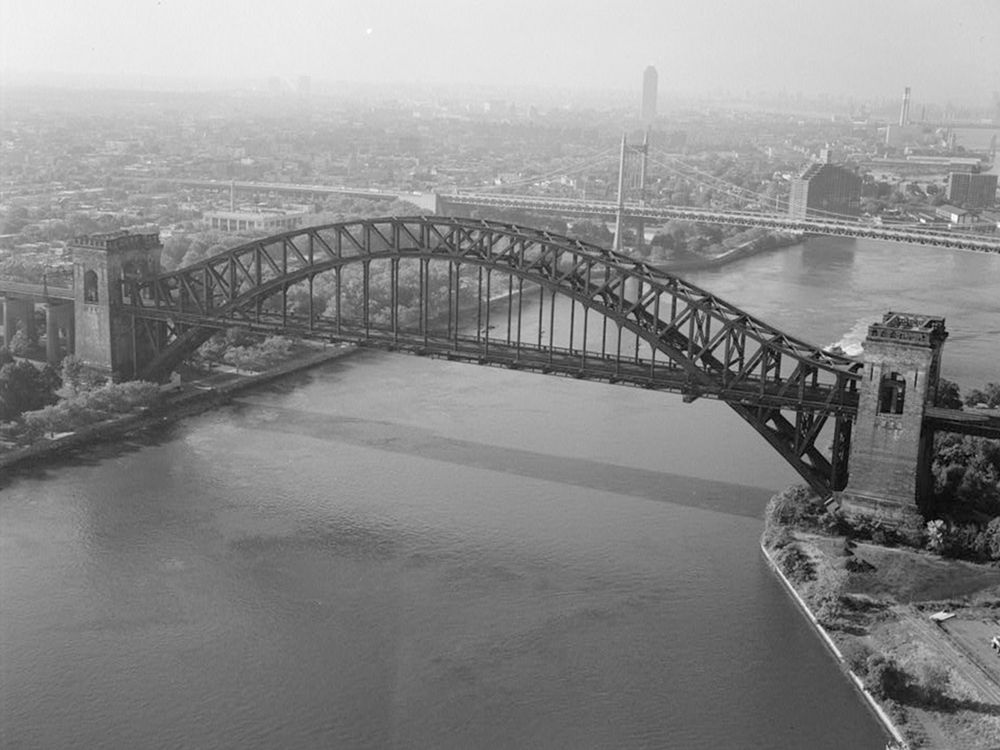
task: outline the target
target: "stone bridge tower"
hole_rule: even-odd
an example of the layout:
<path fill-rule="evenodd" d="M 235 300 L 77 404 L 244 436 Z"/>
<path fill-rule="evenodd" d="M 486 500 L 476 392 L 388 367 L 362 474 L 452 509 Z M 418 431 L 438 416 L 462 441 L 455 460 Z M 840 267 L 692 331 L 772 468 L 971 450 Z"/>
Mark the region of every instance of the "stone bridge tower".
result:
<path fill-rule="evenodd" d="M 88 368 L 120 381 L 132 378 L 147 358 L 137 345 L 137 336 L 131 316 L 121 310 L 125 280 L 132 278 L 148 278 L 159 273 L 162 247 L 158 233 L 135 234 L 120 232 L 76 238 L 70 245 L 73 258 L 75 301 L 75 354 Z"/>
<path fill-rule="evenodd" d="M 853 434 L 849 461 L 850 473 L 847 486 L 837 499 L 848 516 L 864 515 L 905 531 L 915 531 L 922 526 L 921 504 L 931 492 L 931 465 L 933 431 L 924 426 L 925 409 L 934 404 L 937 392 L 943 344 L 947 336 L 944 319 L 925 315 L 888 312 L 881 322 L 870 325 L 865 342 L 863 379 L 859 385 L 859 407 Z"/>

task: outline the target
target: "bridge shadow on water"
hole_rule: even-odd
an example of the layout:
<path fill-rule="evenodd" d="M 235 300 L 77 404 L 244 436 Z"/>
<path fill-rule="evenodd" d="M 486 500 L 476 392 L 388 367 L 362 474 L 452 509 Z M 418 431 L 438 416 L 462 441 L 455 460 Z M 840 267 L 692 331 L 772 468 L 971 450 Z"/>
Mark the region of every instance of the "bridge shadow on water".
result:
<path fill-rule="evenodd" d="M 240 428 L 300 436 L 333 444 L 340 443 L 589 489 L 759 519 L 772 490 L 667 472 L 662 472 L 587 459 L 553 455 L 442 436 L 429 429 L 396 423 L 305 411 L 259 402 L 251 398 L 236 398 L 227 408 Z M 125 436 L 109 436 L 99 441 L 13 466 L 0 473 L 0 490 L 20 479 L 43 480 L 61 468 L 95 467 L 106 461 L 171 442 L 185 429 L 182 422 L 174 420 L 153 424 Z M 291 393 L 309 378 L 305 374 L 268 386 L 272 393 Z"/>
<path fill-rule="evenodd" d="M 329 443 L 342 443 L 468 467 L 509 474 L 622 495 L 665 502 L 751 518 L 760 518 L 772 490 L 585 459 L 559 456 L 441 436 L 434 431 L 409 425 L 293 409 L 247 399 L 237 399 L 231 407 L 234 419 L 241 428 L 305 437 Z"/>

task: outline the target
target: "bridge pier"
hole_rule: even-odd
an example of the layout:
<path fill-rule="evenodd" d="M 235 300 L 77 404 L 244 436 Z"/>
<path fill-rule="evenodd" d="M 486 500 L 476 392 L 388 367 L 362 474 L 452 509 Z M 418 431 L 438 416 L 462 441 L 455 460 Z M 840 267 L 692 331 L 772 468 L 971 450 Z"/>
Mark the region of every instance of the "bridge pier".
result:
<path fill-rule="evenodd" d="M 34 316 L 34 303 L 30 300 L 7 297 L 3 301 L 4 319 L 3 326 L 4 346 L 8 348 L 17 332 L 19 322 L 22 326 L 25 334 L 29 339 L 34 338 L 36 331 Z"/>
<path fill-rule="evenodd" d="M 943 344 L 947 336 L 944 319 L 925 315 L 889 312 L 880 323 L 871 325 L 864 344 L 864 371 L 859 387 L 859 406 L 853 432 L 849 463 L 850 473 L 847 486 L 838 496 L 840 506 L 848 517 L 875 519 L 907 535 L 918 534 L 925 523 L 921 510 L 932 489 L 930 472 L 933 446 L 933 430 L 925 425 L 925 413 L 936 397 Z"/>
<path fill-rule="evenodd" d="M 73 340 L 72 332 L 74 327 L 72 306 L 66 303 L 58 304 L 49 302 L 45 305 L 46 317 L 46 360 L 52 364 L 58 364 L 65 355 L 73 351 Z M 65 347 L 61 340 L 65 337 Z"/>

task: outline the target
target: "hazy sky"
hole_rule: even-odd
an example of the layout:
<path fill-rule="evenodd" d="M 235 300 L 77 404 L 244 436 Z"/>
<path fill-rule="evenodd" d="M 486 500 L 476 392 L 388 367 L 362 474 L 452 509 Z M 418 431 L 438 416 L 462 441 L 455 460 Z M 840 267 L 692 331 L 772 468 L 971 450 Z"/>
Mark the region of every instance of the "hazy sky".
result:
<path fill-rule="evenodd" d="M 982 100 L 1000 89 L 1000 0 L 489 0 L 117 0 L 0 0 L 0 72 L 43 72 L 234 79 L 311 76 L 316 80 L 553 85 L 583 88 L 638 89 L 642 68 L 653 63 L 660 73 L 660 91 L 756 90 L 894 96 L 909 84 L 917 100 Z"/>

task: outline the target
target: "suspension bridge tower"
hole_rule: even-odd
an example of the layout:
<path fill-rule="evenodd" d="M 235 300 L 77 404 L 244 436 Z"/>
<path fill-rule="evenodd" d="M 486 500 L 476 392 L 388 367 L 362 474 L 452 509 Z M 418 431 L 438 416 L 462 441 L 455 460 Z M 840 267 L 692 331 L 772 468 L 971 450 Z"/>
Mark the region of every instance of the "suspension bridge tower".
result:
<path fill-rule="evenodd" d="M 627 134 L 622 135 L 619 164 L 619 172 L 615 229 L 612 249 L 617 252 L 621 252 L 623 248 L 626 197 L 629 191 L 637 192 L 639 204 L 645 206 L 646 180 L 649 145 L 649 128 L 644 131 L 643 141 L 641 145 L 628 145 Z M 636 226 L 636 247 L 641 251 L 644 245 L 644 235 L 645 227 L 642 219 L 638 219 Z"/>

